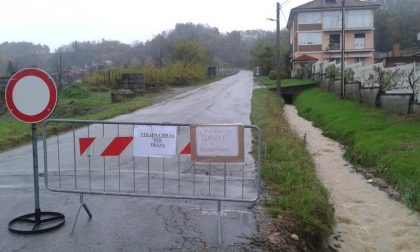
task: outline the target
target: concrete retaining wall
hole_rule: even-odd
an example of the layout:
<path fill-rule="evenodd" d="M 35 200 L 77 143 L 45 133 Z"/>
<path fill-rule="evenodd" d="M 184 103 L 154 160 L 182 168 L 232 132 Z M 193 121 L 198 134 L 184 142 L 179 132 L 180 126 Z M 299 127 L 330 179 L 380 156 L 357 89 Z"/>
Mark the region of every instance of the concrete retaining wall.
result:
<path fill-rule="evenodd" d="M 320 88 L 324 90 L 328 90 L 328 83 L 329 83 L 328 79 L 327 79 L 323 77 L 322 77 L 319 82 Z"/>
<path fill-rule="evenodd" d="M 401 115 L 405 115 L 410 114 L 420 117 L 420 103 L 409 104 L 412 99 L 412 95 L 408 94 L 384 94 L 380 96 L 379 104 L 381 108 L 392 113 L 396 113 Z M 368 106 L 375 107 L 377 106 L 376 102 L 376 98 L 379 92 L 379 87 L 364 87 L 359 83 L 350 83 L 346 84 L 345 91 L 345 95 L 347 99 L 357 102 L 363 103 Z M 317 74 L 315 79 L 319 80 L 319 87 L 324 90 L 330 91 L 339 97 L 341 97 L 341 81 L 339 80 L 334 81 L 334 80 L 329 78 L 325 78 L 325 75 L 321 75 Z"/>
<path fill-rule="evenodd" d="M 387 111 L 401 115 L 407 115 L 409 112 L 410 105 L 411 95 L 396 95 L 383 94 L 380 98 L 381 104 L 381 108 Z"/>
<path fill-rule="evenodd" d="M 379 90 L 379 88 L 361 88 L 360 90 L 361 98 L 361 102 L 369 106 L 376 107 L 376 98 L 378 94 Z"/>
<path fill-rule="evenodd" d="M 331 91 L 336 95 L 340 97 L 341 97 L 341 80 L 337 80 L 336 82 L 335 80 L 331 86 Z"/>
<path fill-rule="evenodd" d="M 410 110 L 410 114 L 417 116 L 419 116 L 420 118 L 420 103 L 415 103 L 411 104 Z"/>
<path fill-rule="evenodd" d="M 345 97 L 348 99 L 358 102 L 360 102 L 360 83 L 355 83 L 351 84 L 346 84 L 345 89 Z"/>

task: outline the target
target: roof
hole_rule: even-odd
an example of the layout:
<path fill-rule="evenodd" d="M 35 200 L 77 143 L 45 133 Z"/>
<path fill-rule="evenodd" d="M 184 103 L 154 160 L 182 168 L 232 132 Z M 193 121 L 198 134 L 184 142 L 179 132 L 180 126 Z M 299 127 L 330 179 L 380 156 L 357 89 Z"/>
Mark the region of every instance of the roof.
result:
<path fill-rule="evenodd" d="M 304 54 L 300 56 L 293 60 L 293 62 L 311 62 L 316 61 L 314 62 L 318 61 L 318 59 L 313 57 L 306 54 Z"/>
<path fill-rule="evenodd" d="M 325 0 L 314 0 L 304 4 L 296 7 L 292 9 L 290 13 L 288 22 L 287 27 L 290 27 L 294 14 L 294 13 L 302 11 L 307 11 L 329 9 L 341 9 L 342 3 L 343 0 L 337 0 L 336 3 L 328 3 L 327 4 Z M 378 8 L 382 5 L 371 3 L 371 2 L 356 0 L 345 0 L 345 7 L 354 8 Z"/>
<path fill-rule="evenodd" d="M 318 9 L 341 8 L 343 0 L 337 0 L 336 3 L 328 3 L 327 4 L 325 0 L 316 0 L 312 1 L 294 8 L 291 10 L 299 10 L 314 9 Z M 357 0 L 345 0 L 345 6 L 348 7 L 379 7 L 380 5 L 369 2 Z"/>

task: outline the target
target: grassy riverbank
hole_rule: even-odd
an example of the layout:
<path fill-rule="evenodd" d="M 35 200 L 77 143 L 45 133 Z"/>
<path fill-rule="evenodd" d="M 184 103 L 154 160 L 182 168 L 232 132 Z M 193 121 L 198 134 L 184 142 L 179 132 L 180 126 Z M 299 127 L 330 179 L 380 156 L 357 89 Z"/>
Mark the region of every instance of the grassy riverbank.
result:
<path fill-rule="evenodd" d="M 313 122 L 324 131 L 324 134 L 341 142 L 347 146 L 346 157 L 356 164 L 374 168 L 378 176 L 382 177 L 400 193 L 402 200 L 408 207 L 420 211 L 420 119 L 391 115 L 377 109 L 365 107 L 353 102 L 341 100 L 332 94 L 318 89 L 311 89 L 300 94 L 295 103 L 300 115 Z"/>
<path fill-rule="evenodd" d="M 266 190 L 272 199 L 267 202 L 268 211 L 275 217 L 282 216 L 287 216 L 292 218 L 295 223 L 290 231 L 295 233 L 304 239 L 308 247 L 314 250 L 319 249 L 323 245 L 331 231 L 334 220 L 332 207 L 329 203 L 327 192 L 318 179 L 316 175 L 313 161 L 310 155 L 305 149 L 304 143 L 296 136 L 288 126 L 286 121 L 283 117 L 282 110 L 283 103 L 282 99 L 266 89 L 256 89 L 253 94 L 251 119 L 252 123 L 258 125 L 264 131 L 264 139 L 266 146 L 266 153 L 262 169 L 262 175 L 263 181 L 268 190 Z"/>

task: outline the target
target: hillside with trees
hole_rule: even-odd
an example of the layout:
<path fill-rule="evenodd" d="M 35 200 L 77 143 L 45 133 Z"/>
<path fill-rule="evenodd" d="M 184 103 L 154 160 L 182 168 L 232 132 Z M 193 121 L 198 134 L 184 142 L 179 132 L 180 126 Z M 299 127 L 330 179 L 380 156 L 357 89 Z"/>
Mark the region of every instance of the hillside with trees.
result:
<path fill-rule="evenodd" d="M 5 42 L 0 45 L 0 75 L 5 73 L 10 74 L 24 67 L 33 67 L 48 68 L 49 62 L 51 56 L 49 47 L 45 45 L 35 44 L 28 42 Z"/>
<path fill-rule="evenodd" d="M 252 68 L 250 53 L 261 39 L 274 39 L 272 33 L 260 30 L 248 31 L 234 31 L 222 34 L 217 28 L 202 24 L 180 23 L 172 30 L 162 32 L 146 42 L 135 42 L 131 44 L 126 44 L 119 41 L 110 40 L 90 41 L 76 41 L 58 48 L 51 52 L 49 47 L 45 45 L 38 45 L 28 42 L 5 42 L 0 45 L 0 74 L 9 74 L 25 67 L 40 67 L 54 74 L 64 73 L 77 69 L 85 69 L 93 66 L 97 67 L 105 62 L 111 62 L 113 66 L 132 67 L 139 67 L 147 65 L 152 65 L 158 68 L 164 67 L 179 61 L 179 53 L 181 41 L 186 45 L 198 45 L 201 49 L 200 55 L 205 52 L 205 60 L 201 63 L 208 66 L 217 66 L 221 65 L 242 68 Z M 196 50 L 197 46 L 191 47 L 185 46 L 185 50 Z"/>
<path fill-rule="evenodd" d="M 252 64 L 259 67 L 260 73 L 262 75 L 269 75 L 270 71 L 274 70 L 276 65 L 276 32 L 267 32 L 259 37 L 256 43 L 251 51 L 251 56 Z M 287 78 L 289 72 L 291 68 L 291 60 L 289 52 L 290 45 L 289 42 L 289 34 L 287 30 L 280 30 L 280 68 L 281 78 Z"/>
<path fill-rule="evenodd" d="M 419 42 L 417 40 L 417 34 L 420 33 L 420 1 L 416 0 L 387 0 L 384 8 L 378 9 L 375 14 L 375 42 L 376 50 L 384 52 L 390 51 L 394 42 L 400 42 L 402 49 L 418 47 L 420 46 Z"/>

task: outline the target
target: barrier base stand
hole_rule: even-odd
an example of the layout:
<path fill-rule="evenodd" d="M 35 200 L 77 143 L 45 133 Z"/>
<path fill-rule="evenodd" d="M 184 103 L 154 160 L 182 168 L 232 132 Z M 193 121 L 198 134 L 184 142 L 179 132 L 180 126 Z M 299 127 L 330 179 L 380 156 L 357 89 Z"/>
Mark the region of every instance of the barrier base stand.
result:
<path fill-rule="evenodd" d="M 80 206 L 77 213 L 73 226 L 71 233 L 73 236 L 75 228 L 78 218 L 79 215 L 82 208 L 83 208 L 89 217 L 89 221 L 90 219 L 91 221 L 92 215 L 89 209 L 85 203 L 84 202 L 84 198 L 82 192 L 80 195 Z"/>
<path fill-rule="evenodd" d="M 21 234 L 39 234 L 49 232 L 54 230 L 64 225 L 65 221 L 65 217 L 63 214 L 56 212 L 41 212 L 40 209 L 36 209 L 35 213 L 26 214 L 16 218 L 10 221 L 8 227 L 9 231 L 14 233 Z"/>

